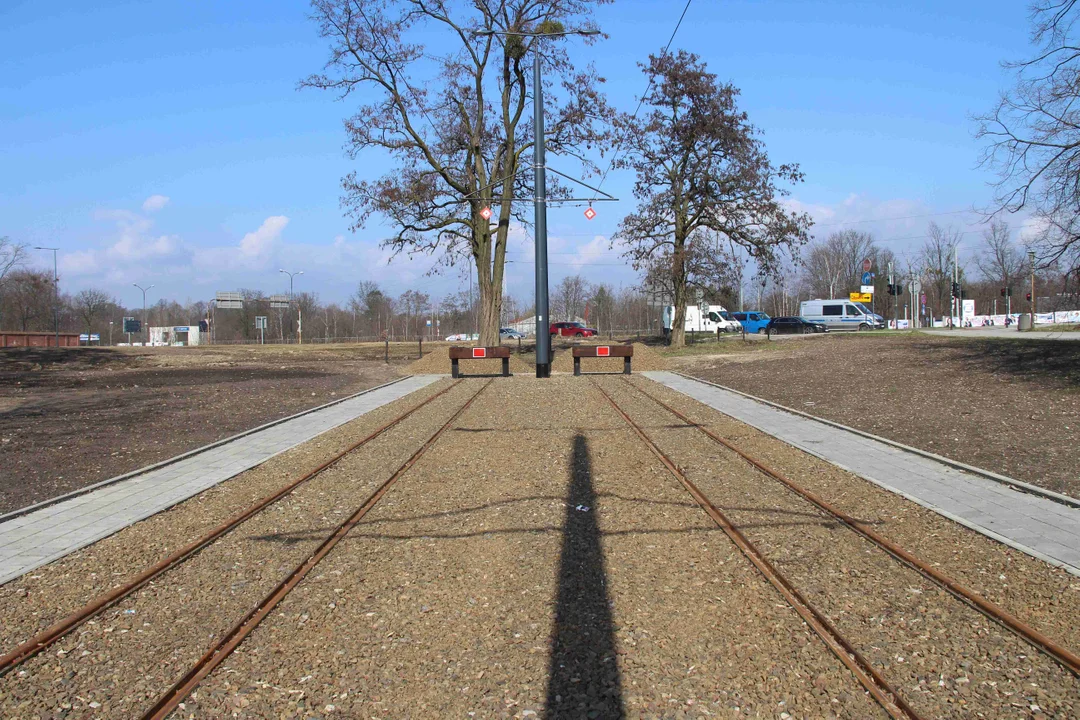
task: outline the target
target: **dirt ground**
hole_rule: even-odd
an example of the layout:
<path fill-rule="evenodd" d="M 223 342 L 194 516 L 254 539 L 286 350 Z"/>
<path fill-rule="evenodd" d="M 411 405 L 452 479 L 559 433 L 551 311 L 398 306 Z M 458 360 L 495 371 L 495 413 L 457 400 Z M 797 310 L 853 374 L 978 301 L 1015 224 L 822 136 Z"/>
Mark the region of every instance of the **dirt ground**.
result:
<path fill-rule="evenodd" d="M 1078 498 L 1080 493 L 1080 344 L 1034 340 L 944 339 L 917 333 L 894 336 L 838 335 L 785 338 L 777 343 L 732 341 L 709 347 L 699 346 L 686 355 L 669 359 L 678 370 L 805 412 Z"/>
<path fill-rule="evenodd" d="M 70 349 L 0 348 L 0 515 L 176 455 L 248 429 L 345 396 L 399 377 L 405 364 L 416 357 L 417 345 L 392 345 L 389 365 L 383 361 L 384 346 L 371 344 L 352 346 L 218 346 L 207 348 L 89 348 Z"/>

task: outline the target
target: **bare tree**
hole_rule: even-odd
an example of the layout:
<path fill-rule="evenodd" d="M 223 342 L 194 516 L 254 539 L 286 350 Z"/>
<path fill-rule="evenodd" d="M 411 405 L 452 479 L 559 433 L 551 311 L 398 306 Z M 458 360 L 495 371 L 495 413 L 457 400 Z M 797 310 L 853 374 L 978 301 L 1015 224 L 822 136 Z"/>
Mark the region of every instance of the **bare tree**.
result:
<path fill-rule="evenodd" d="M 680 52 L 650 57 L 643 70 L 652 82 L 642 104 L 652 110 L 642 118 L 622 117 L 618 123 L 628 149 L 626 164 L 637 172 L 634 193 L 639 206 L 622 220 L 615 238 L 629 246 L 625 254 L 638 270 L 668 266 L 675 313 L 671 340 L 673 347 L 684 344 L 684 322 L 688 296 L 690 259 L 707 257 L 708 239 L 706 229 L 746 250 L 767 274 L 777 263 L 777 249 L 797 247 L 807 240 L 810 216 L 787 211 L 779 201 L 786 193 L 778 184 L 800 182 L 803 176 L 796 165 L 773 166 L 746 115 L 736 107 L 737 90 L 730 84 L 720 84 L 695 54 Z"/>
<path fill-rule="evenodd" d="M 469 257 L 478 274 L 481 344 L 497 345 L 507 235 L 512 217 L 524 220 L 513 200 L 531 194 L 521 176 L 533 147 L 532 128 L 526 108 L 532 55 L 542 53 L 546 79 L 559 87 L 562 101 L 550 110 L 545 137 L 551 152 L 572 155 L 591 168 L 585 152 L 604 136 L 605 122 L 611 115 L 600 92 L 603 81 L 591 68 L 577 70 L 557 38 L 527 37 L 521 33 L 554 33 L 567 27 L 590 28 L 593 8 L 607 0 L 486 0 L 480 3 L 445 0 L 313 0 L 314 16 L 332 48 L 325 74 L 309 76 L 301 85 L 334 91 L 342 97 L 361 93 L 365 102 L 346 122 L 349 152 L 353 158 L 369 148 L 389 152 L 396 162 L 393 170 L 377 180 L 363 180 L 354 172 L 343 179 L 343 204 L 358 230 L 374 212 L 384 216 L 397 230 L 384 244 L 397 252 L 440 254 L 440 268 Z M 518 33 L 512 36 L 480 35 L 477 31 Z M 489 219 L 481 214 L 487 207 L 493 213 Z"/>
<path fill-rule="evenodd" d="M 81 319 L 85 324 L 88 337 L 92 334 L 95 322 L 107 307 L 115 304 L 115 299 L 106 291 L 91 288 L 80 291 L 75 297 L 73 303 Z"/>
<path fill-rule="evenodd" d="M 928 227 L 927 238 L 920 257 L 924 270 L 923 274 L 929 284 L 926 292 L 931 315 L 935 316 L 945 311 L 944 301 L 952 296 L 950 286 L 961 233 L 952 227 L 943 228 L 932 221 Z"/>
<path fill-rule="evenodd" d="M 839 293 L 845 293 L 857 289 L 860 284 L 861 266 L 864 259 L 874 260 L 879 251 L 871 234 L 854 230 L 845 230 L 830 234 L 824 241 L 816 241 L 811 244 L 803 272 L 803 276 L 808 294 L 830 298 L 837 298 Z"/>
<path fill-rule="evenodd" d="M 1011 241 L 1009 225 L 1001 221 L 994 221 L 983 234 L 984 249 L 975 258 L 975 263 L 984 279 L 991 282 L 1000 282 L 1002 288 L 1011 288 L 1014 282 L 1022 276 L 1027 265 L 1024 255 Z"/>
<path fill-rule="evenodd" d="M 26 262 L 27 246 L 10 240 L 8 237 L 0 237 L 0 322 L 3 317 L 3 304 L 2 300 L 5 287 L 5 279 L 9 272 L 20 267 Z"/>
<path fill-rule="evenodd" d="M 553 317 L 557 317 L 567 321 L 571 321 L 583 315 L 586 302 L 590 293 L 589 283 L 579 275 L 564 277 L 552 292 L 552 303 L 551 312 Z"/>
<path fill-rule="evenodd" d="M 1065 256 L 1075 266 L 1080 257 L 1080 132 L 1080 46 L 1073 36 L 1078 0 L 1037 0 L 1032 7 L 1032 43 L 1039 48 L 1031 59 L 1004 64 L 1015 73 L 1015 87 L 1002 94 L 995 109 L 978 118 L 977 137 L 988 142 L 980 162 L 997 173 L 993 213 L 1032 210 L 1044 229 L 1034 242 L 1044 266 Z"/>

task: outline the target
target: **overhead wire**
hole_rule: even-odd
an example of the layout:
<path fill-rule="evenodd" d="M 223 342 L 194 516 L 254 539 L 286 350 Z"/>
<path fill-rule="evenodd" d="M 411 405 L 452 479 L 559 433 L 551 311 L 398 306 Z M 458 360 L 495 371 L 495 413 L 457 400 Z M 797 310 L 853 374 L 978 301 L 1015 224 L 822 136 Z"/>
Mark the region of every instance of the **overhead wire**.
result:
<path fill-rule="evenodd" d="M 674 39 L 680 28 L 690 6 L 692 0 L 687 0 L 677 23 L 660 57 L 662 59 L 667 56 Z M 620 141 L 616 146 L 607 167 L 602 175 L 597 187 L 597 193 L 600 194 L 605 180 L 613 166 L 616 159 L 621 148 L 622 142 Z M 635 120 L 640 110 L 654 83 L 654 79 L 651 76 L 645 91 L 640 98 L 636 108 L 632 116 L 631 121 Z M 599 198 L 593 197 L 594 200 Z"/>

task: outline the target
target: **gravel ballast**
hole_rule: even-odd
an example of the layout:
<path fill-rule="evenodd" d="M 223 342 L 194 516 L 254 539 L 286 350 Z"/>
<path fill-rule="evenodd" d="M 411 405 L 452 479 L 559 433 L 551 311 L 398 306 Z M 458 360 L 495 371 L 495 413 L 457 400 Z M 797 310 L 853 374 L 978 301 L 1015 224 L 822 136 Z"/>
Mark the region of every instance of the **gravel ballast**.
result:
<path fill-rule="evenodd" d="M 239 711 L 241 717 L 339 716 L 344 717 L 710 717 L 721 715 L 884 718 L 849 674 L 755 574 L 623 424 L 571 377 L 548 381 L 500 380 L 461 418 L 460 429 L 448 435 L 388 495 L 350 539 L 321 566 L 319 577 L 297 589 L 185 705 L 183 715 L 209 718 Z M 585 390 L 589 402 L 553 403 L 548 398 L 580 395 Z M 508 416 L 504 409 L 515 402 L 534 411 Z"/>
<path fill-rule="evenodd" d="M 1076 580 L 643 378 L 558 376 L 541 382 L 527 376 L 496 380 L 346 538 L 197 690 L 175 717 L 549 717 L 680 717 L 877 718 L 886 716 L 830 651 L 705 514 L 592 385 L 604 386 L 687 474 L 926 717 L 1076 717 L 1080 685 L 1046 657 L 789 492 L 637 392 L 642 387 L 740 446 L 1075 650 L 1080 587 Z M 338 466 L 6 677 L 0 678 L 0 717 L 131 716 L 146 708 L 217 636 L 299 561 L 486 381 L 472 378 Z M 138 570 L 142 559 L 219 520 L 202 520 L 196 498 L 17 582 L 34 590 L 30 601 L 11 584 L 0 589 L 0 621 L 38 630 L 65 606 L 47 595 L 52 588 L 69 603 L 112 580 Z M 219 512 L 263 482 L 252 477 L 274 460 L 201 496 Z M 440 382 L 347 426 L 358 437 L 450 383 Z M 344 436 L 327 433 L 295 465 L 318 464 Z"/>

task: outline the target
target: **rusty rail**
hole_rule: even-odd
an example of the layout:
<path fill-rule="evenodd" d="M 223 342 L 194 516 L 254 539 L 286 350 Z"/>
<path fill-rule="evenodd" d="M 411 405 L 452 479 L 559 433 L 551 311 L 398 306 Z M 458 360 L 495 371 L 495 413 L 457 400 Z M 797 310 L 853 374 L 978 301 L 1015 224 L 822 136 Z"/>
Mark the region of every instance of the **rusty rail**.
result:
<path fill-rule="evenodd" d="M 381 435 L 436 399 L 448 392 L 462 381 L 457 381 L 377 429 L 318 467 L 258 501 L 246 509 L 234 515 L 215 528 L 140 573 L 121 585 L 102 595 L 20 645 L 0 658 L 0 677 L 55 643 L 90 618 L 127 597 L 147 583 L 181 563 L 233 529 L 287 495 L 332 466 L 348 455 Z"/>
<path fill-rule="evenodd" d="M 735 453 L 758 470 L 782 484 L 901 561 L 1002 626 L 1013 632 L 1054 659 L 1080 678 L 1080 657 L 994 603 L 984 598 L 944 573 L 930 565 L 857 519 L 850 516 L 747 453 L 706 427 L 693 421 L 675 408 L 634 384 L 630 383 L 638 392 L 664 408 L 688 425 L 696 428 L 710 438 Z"/>
<path fill-rule="evenodd" d="M 604 389 L 594 382 L 594 385 L 651 451 L 761 573 L 778 591 L 891 717 L 895 720 L 921 720 L 921 716 L 904 700 L 823 614 L 813 607 L 785 576 L 781 574 L 745 536 L 696 486 L 629 416 Z"/>
<path fill-rule="evenodd" d="M 302 563 L 298 566 L 252 610 L 239 621 L 212 647 L 196 662 L 194 666 L 143 715 L 143 720 L 164 720 L 193 691 L 195 687 L 235 650 L 243 641 L 306 576 L 363 518 L 389 490 L 401 476 L 405 474 L 494 380 L 489 380 L 474 394 L 403 464 L 347 519 Z"/>

